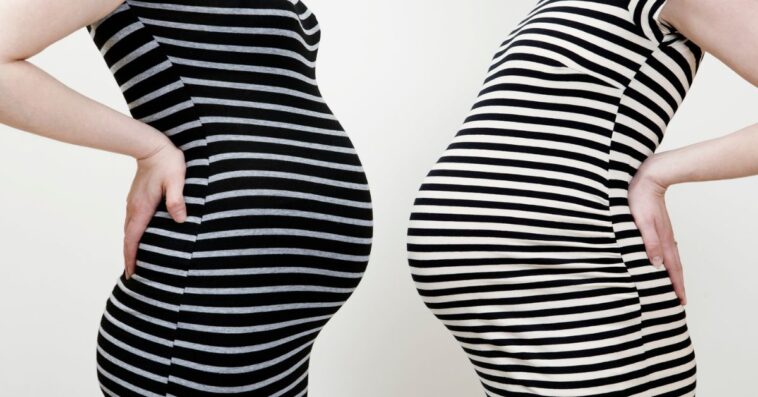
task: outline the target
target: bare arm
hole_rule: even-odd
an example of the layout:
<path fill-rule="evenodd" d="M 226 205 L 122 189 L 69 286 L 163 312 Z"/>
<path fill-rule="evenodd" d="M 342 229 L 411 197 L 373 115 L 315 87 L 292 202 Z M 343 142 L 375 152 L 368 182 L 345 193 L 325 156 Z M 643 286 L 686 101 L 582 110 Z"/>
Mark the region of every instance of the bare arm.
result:
<path fill-rule="evenodd" d="M 650 165 L 656 163 L 655 177 L 661 186 L 669 186 L 680 183 L 738 178 L 758 175 L 758 124 L 754 124 L 729 134 L 683 147 L 658 153 L 651 160 Z"/>
<path fill-rule="evenodd" d="M 661 12 L 661 18 L 675 27 L 688 38 L 719 59 L 753 85 L 758 86 L 758 9 L 758 0 L 669 0 Z M 758 124 L 757 123 L 722 137 L 661 153 L 656 159 L 660 163 L 656 174 L 660 183 L 665 186 L 686 182 L 728 179 L 749 176 L 758 174 Z"/>
<path fill-rule="evenodd" d="M 671 276 L 673 286 L 682 304 L 686 304 L 683 272 L 676 241 L 665 203 L 665 192 L 669 186 L 679 183 L 737 178 L 758 174 L 758 123 L 724 136 L 672 150 L 656 153 L 641 165 L 630 184 L 629 201 L 631 211 L 643 237 L 647 253 L 652 263 L 664 265 Z M 758 86 L 758 23 L 758 0 L 670 0 L 665 3 L 659 17 L 706 51 L 715 56 L 752 84 Z"/>
<path fill-rule="evenodd" d="M 100 149 L 131 156 L 138 159 L 148 157 L 168 140 L 164 135 L 147 125 L 78 93 L 26 60 L 56 41 L 101 18 L 121 4 L 122 0 L 76 0 L 60 1 L 38 0 L 3 0 L 0 4 L 0 122 L 15 128 L 64 142 Z"/>
<path fill-rule="evenodd" d="M 127 155 L 137 159 L 137 171 L 127 198 L 124 245 L 125 273 L 127 279 L 135 270 L 138 245 L 158 203 L 165 196 L 167 210 L 175 221 L 182 222 L 186 219 L 186 208 L 183 195 L 185 168 L 183 152 L 175 146 L 166 135 L 147 124 L 130 117 L 77 93 L 26 60 L 56 41 L 102 18 L 115 9 L 124 0 L 1 0 L 0 5 L 0 123 L 55 140 Z"/>
<path fill-rule="evenodd" d="M 755 66 L 758 62 L 758 11 L 758 0 L 669 0 L 663 8 L 660 15 L 661 19 L 672 25 L 685 36 L 719 59 L 752 84 L 758 86 L 758 70 Z"/>

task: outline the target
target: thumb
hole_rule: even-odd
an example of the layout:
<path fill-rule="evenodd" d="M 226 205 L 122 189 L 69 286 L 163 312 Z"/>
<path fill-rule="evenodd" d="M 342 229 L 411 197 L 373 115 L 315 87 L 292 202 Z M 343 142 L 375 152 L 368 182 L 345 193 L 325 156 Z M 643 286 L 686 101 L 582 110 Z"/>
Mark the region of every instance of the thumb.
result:
<path fill-rule="evenodd" d="M 183 181 L 177 181 L 175 182 L 170 182 L 166 188 L 166 206 L 169 213 L 175 221 L 181 223 L 186 220 L 187 212 L 183 194 L 183 189 L 184 185 Z"/>

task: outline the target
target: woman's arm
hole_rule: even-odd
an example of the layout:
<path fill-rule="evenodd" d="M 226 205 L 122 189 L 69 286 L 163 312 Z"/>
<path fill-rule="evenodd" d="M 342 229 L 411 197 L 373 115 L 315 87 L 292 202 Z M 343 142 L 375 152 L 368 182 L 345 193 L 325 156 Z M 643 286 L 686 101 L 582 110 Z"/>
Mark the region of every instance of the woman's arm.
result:
<path fill-rule="evenodd" d="M 719 59 L 749 82 L 758 87 L 758 0 L 669 0 L 661 12 L 661 18 L 673 26 L 688 38 Z M 758 123 L 729 135 L 663 153 L 655 160 L 660 163 L 659 182 L 665 186 L 686 182 L 727 179 L 749 176 L 758 174 Z"/>
<path fill-rule="evenodd" d="M 758 124 L 754 124 L 737 131 L 723 136 L 683 147 L 662 152 L 652 157 L 646 167 L 650 167 L 655 173 L 654 177 L 661 186 L 669 186 L 680 183 L 729 179 L 758 175 Z"/>
<path fill-rule="evenodd" d="M 160 200 L 165 196 L 167 209 L 174 220 L 181 222 L 187 217 L 183 194 L 185 165 L 182 151 L 175 147 L 167 136 L 150 126 L 79 94 L 26 60 L 56 41 L 104 17 L 118 6 L 123 0 L 1 0 L 0 5 L 0 123 L 55 140 L 127 155 L 137 159 L 137 171 L 127 201 L 124 244 L 125 274 L 129 277 L 136 265 L 136 254 L 139 241 Z"/>
<path fill-rule="evenodd" d="M 673 26 L 686 37 L 723 62 L 745 79 L 758 87 L 758 41 L 758 0 L 668 0 L 661 11 L 660 18 Z"/>
<path fill-rule="evenodd" d="M 728 179 L 749 176 L 758 174 L 758 123 L 724 136 L 676 149 L 654 154 L 640 166 L 631 183 L 629 193 L 629 203 L 634 219 L 642 234 L 648 256 L 654 264 L 663 263 L 670 275 L 675 289 L 682 303 L 686 304 L 683 274 L 672 226 L 668 217 L 664 199 L 666 189 L 673 184 L 689 182 Z M 705 50 L 715 56 L 752 84 L 758 87 L 758 0 L 668 0 L 661 11 L 660 18 Z"/>
<path fill-rule="evenodd" d="M 78 93 L 26 60 L 56 41 L 101 18 L 120 4 L 122 0 L 77 0 L 61 1 L 39 0 L 3 0 L 0 4 L 0 122 L 18 129 L 61 141 L 127 155 L 138 159 L 147 157 L 165 144 L 166 136 L 147 125 Z"/>
<path fill-rule="evenodd" d="M 758 0 L 731 0 L 727 2 L 720 0 L 669 0 L 661 12 L 661 18 L 674 27 L 688 38 L 719 59 L 753 85 L 758 86 L 758 13 Z M 686 182 L 726 179 L 748 176 L 758 174 L 758 123 L 729 135 L 663 153 L 654 160 L 660 163 L 658 177 L 661 184 L 665 186 Z"/>

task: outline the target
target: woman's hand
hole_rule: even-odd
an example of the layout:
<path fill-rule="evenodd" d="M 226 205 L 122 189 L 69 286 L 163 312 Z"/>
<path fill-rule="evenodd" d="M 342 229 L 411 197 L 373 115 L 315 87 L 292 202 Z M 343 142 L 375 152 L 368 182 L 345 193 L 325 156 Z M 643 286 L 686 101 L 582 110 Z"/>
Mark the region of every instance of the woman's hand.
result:
<path fill-rule="evenodd" d="M 652 264 L 659 268 L 663 265 L 667 269 L 675 291 L 682 305 L 686 305 L 686 300 L 683 270 L 677 245 L 665 202 L 665 194 L 668 186 L 661 182 L 660 174 L 657 170 L 659 154 L 654 154 L 641 165 L 630 183 L 628 199 L 631 212 L 635 222 L 641 233 L 647 254 Z"/>
<path fill-rule="evenodd" d="M 139 242 L 161 199 L 165 196 L 167 209 L 171 217 L 176 221 L 182 223 L 186 218 L 186 209 L 183 194 L 186 166 L 183 152 L 175 146 L 167 137 L 149 155 L 137 159 L 138 167 L 127 198 L 126 218 L 124 228 L 124 244 L 125 274 L 127 279 L 132 275 L 136 266 L 136 255 Z"/>

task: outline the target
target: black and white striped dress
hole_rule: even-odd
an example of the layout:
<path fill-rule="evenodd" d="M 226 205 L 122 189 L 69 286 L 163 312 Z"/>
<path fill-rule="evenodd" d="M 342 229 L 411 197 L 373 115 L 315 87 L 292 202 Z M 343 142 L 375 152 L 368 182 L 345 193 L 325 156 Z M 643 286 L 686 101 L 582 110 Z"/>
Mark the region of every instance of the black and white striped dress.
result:
<path fill-rule="evenodd" d="M 530 397 L 535 396 L 695 396 L 696 357 L 687 327 L 685 311 L 674 292 L 666 269 L 657 270 L 648 260 L 640 234 L 629 211 L 627 197 L 629 182 L 642 162 L 658 148 L 667 125 L 689 89 L 703 56 L 701 49 L 659 18 L 664 0 L 541 0 L 503 43 L 495 55 L 480 95 L 457 135 L 425 179 L 415 201 L 408 232 L 409 259 L 416 286 L 425 303 L 453 334 L 472 362 L 488 396 Z"/>
<path fill-rule="evenodd" d="M 372 241 L 372 210 L 366 178 L 353 146 L 321 96 L 315 80 L 315 65 L 320 33 L 316 18 L 300 0 L 127 0 L 111 13 L 87 28 L 120 87 L 134 117 L 165 133 L 185 154 L 187 169 L 184 193 L 189 215 L 185 224 L 173 222 L 162 201 L 139 244 L 136 273 L 128 280 L 121 275 L 106 302 L 97 339 L 97 374 L 104 396 L 167 396 L 182 397 L 224 395 L 286 397 L 307 395 L 308 364 L 312 345 L 319 332 L 356 288 L 366 267 Z"/>

